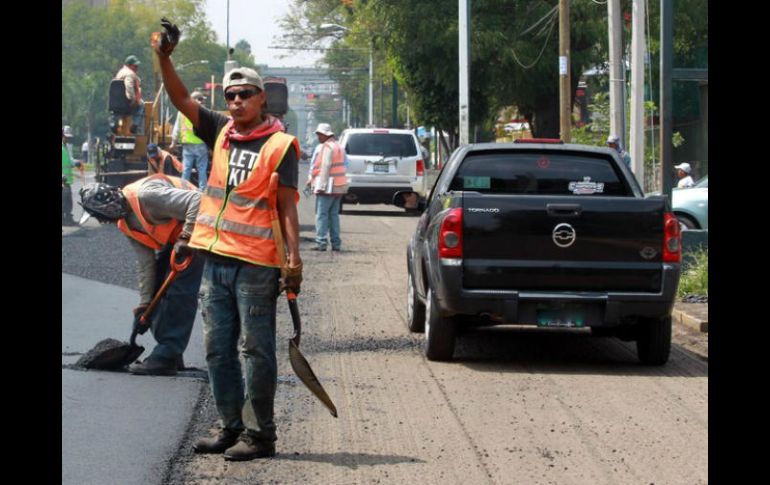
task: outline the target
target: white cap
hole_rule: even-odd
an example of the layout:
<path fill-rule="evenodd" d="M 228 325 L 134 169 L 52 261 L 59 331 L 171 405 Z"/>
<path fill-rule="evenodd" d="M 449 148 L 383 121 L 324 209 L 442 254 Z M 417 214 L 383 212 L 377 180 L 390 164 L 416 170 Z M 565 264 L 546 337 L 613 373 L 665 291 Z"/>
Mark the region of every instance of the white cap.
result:
<path fill-rule="evenodd" d="M 606 144 L 619 144 L 619 137 L 615 135 L 610 135 L 607 139 Z"/>
<path fill-rule="evenodd" d="M 65 137 L 72 137 L 73 135 L 71 127 L 69 125 L 65 125 L 64 127 L 63 125 L 63 133 Z"/>
<path fill-rule="evenodd" d="M 680 164 L 673 167 L 676 169 L 680 169 L 684 171 L 685 173 L 690 174 L 691 172 L 691 167 L 689 163 L 685 162 L 684 162 Z"/>
<path fill-rule="evenodd" d="M 321 134 L 327 136 L 334 136 L 334 133 L 329 123 L 320 123 L 319 124 L 315 132 L 317 134 Z"/>

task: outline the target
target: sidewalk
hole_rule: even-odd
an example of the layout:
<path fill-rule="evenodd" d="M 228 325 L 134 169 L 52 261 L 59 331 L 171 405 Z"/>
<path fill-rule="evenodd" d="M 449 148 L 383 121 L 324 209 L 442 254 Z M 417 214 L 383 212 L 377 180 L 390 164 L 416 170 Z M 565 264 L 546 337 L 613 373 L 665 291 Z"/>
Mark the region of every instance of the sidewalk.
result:
<path fill-rule="evenodd" d="M 672 339 L 673 343 L 683 348 L 696 354 L 703 359 L 708 360 L 708 303 L 685 303 L 677 299 L 672 314 Z"/>

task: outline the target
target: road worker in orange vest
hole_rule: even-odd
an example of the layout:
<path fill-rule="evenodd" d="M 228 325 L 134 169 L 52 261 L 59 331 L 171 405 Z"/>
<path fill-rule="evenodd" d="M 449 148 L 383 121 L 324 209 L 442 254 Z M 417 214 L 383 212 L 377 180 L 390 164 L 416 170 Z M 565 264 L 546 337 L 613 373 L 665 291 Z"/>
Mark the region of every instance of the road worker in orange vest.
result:
<path fill-rule="evenodd" d="M 129 365 L 129 373 L 141 375 L 174 375 L 184 366 L 182 356 L 189 342 L 198 305 L 197 300 L 203 265 L 201 258 L 195 257 L 189 267 L 177 275 L 152 313 L 149 326 L 141 324 L 139 320 L 170 271 L 170 256 L 172 248 L 176 248 L 178 261 L 190 253 L 186 246 L 192 232 L 199 207 L 201 194 L 195 186 L 177 177 L 156 174 L 141 179 L 120 189 L 103 183 L 91 183 L 84 186 L 79 193 L 84 213 L 81 224 L 91 215 L 101 223 L 116 223 L 119 230 L 127 236 L 136 253 L 139 285 L 140 303 L 134 310 L 134 326 L 141 335 L 150 327 L 157 344 L 151 353 L 143 362 Z"/>
<path fill-rule="evenodd" d="M 346 169 L 345 152 L 337 141 L 330 125 L 326 123 L 319 123 L 315 132 L 321 144 L 312 163 L 310 174 L 307 184 L 316 196 L 316 245 L 311 249 L 319 251 L 325 251 L 327 246 L 327 232 L 330 236 L 332 251 L 341 251 L 341 246 L 339 214 L 341 201 L 348 188 Z"/>
<path fill-rule="evenodd" d="M 171 175 L 177 177 L 181 177 L 183 170 L 183 165 L 171 152 L 160 149 L 156 144 L 152 143 L 147 145 L 148 171 L 148 176 L 157 173 L 163 173 L 167 175 Z"/>
<path fill-rule="evenodd" d="M 162 19 L 163 33 L 153 39 L 165 87 L 173 104 L 193 125 L 195 134 L 213 150 L 212 166 L 190 243 L 206 259 L 200 293 L 204 322 L 204 341 L 211 388 L 223 426 L 216 436 L 199 438 L 193 445 L 197 453 L 223 453 L 226 460 L 244 461 L 275 455 L 276 427 L 274 420 L 274 401 L 277 382 L 276 341 L 276 305 L 279 292 L 284 289 L 299 293 L 302 276 L 302 263 L 299 251 L 299 225 L 297 211 L 298 162 L 300 150 L 297 138 L 283 132 L 280 120 L 265 113 L 266 95 L 261 77 L 251 68 L 236 68 L 224 74 L 223 91 L 230 117 L 224 116 L 195 102 L 177 75 L 170 58 L 180 33 L 168 20 Z M 271 217 L 276 209 L 287 249 L 287 264 L 281 268 Z M 269 181 L 273 172 L 279 175 L 278 189 L 270 192 Z"/>

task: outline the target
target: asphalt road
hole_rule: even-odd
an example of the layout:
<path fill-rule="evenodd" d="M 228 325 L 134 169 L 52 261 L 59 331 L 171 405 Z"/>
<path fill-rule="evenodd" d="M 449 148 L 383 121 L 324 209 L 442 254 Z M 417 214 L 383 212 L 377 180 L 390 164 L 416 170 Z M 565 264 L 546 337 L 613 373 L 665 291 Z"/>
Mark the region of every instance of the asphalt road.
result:
<path fill-rule="evenodd" d="M 141 440 L 138 446 L 156 443 L 151 453 L 130 455 L 131 464 L 144 461 L 142 467 L 124 466 L 116 461 L 125 448 L 111 448 L 105 470 L 112 466 L 112 483 L 127 483 L 140 470 L 150 470 L 142 483 L 185 484 L 264 483 L 440 483 L 615 484 L 619 483 L 692 484 L 708 483 L 708 363 L 676 343 L 669 363 L 662 367 L 639 366 L 633 345 L 613 339 L 596 339 L 582 332 L 563 333 L 514 328 L 494 328 L 466 333 L 459 341 L 453 363 L 427 362 L 422 353 L 422 334 L 410 334 L 405 324 L 406 286 L 405 245 L 418 220 L 390 206 L 347 206 L 342 221 L 343 252 L 310 252 L 314 236 L 312 199 L 300 201 L 301 247 L 305 277 L 298 302 L 304 325 L 301 349 L 338 408 L 337 420 L 294 378 L 285 347 L 292 330 L 287 305 L 278 301 L 279 384 L 276 399 L 277 455 L 274 459 L 240 463 L 225 462 L 221 456 L 193 454 L 191 441 L 217 426 L 217 416 L 206 385 L 191 379 L 143 378 L 99 372 L 101 389 L 120 388 L 138 401 L 152 403 L 161 398 L 172 417 L 162 413 L 148 421 L 150 406 L 136 413 L 122 407 L 126 420 L 111 413 L 97 414 L 91 425 L 97 428 L 115 420 L 113 433 L 131 444 L 136 427 L 152 426 L 169 437 Z M 127 254 L 118 250 L 110 227 L 90 227 L 63 238 L 63 265 L 66 253 L 105 263 L 107 271 L 70 261 L 63 271 L 100 281 L 132 288 Z M 76 395 L 87 403 L 101 392 L 96 382 Z M 68 374 L 68 386 L 74 395 L 76 380 L 98 373 Z M 199 355 L 199 340 L 191 342 L 188 355 Z M 120 296 L 115 286 L 106 286 L 131 307 L 130 295 Z M 63 389 L 63 447 L 65 410 L 75 407 L 66 403 Z M 124 318 L 125 310 L 116 305 L 114 319 Z M 196 323 L 193 339 L 200 339 L 200 325 Z M 102 449 L 123 444 L 103 441 Z M 186 384 L 200 386 L 198 397 Z M 100 483 L 83 479 L 64 483 Z M 81 458 L 67 454 L 66 462 Z"/>

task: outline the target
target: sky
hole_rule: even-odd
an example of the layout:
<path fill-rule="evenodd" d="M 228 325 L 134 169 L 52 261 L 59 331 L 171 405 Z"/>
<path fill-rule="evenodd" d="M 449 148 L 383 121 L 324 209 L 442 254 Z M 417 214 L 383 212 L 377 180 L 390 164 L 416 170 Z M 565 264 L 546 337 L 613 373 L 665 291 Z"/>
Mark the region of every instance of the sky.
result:
<path fill-rule="evenodd" d="M 301 52 L 282 49 L 271 49 L 267 46 L 278 46 L 282 44 L 277 38 L 281 32 L 277 20 L 289 11 L 289 0 L 229 0 L 230 16 L 230 46 L 233 47 L 240 39 L 244 39 L 251 45 L 252 53 L 257 64 L 267 64 L 273 67 L 313 67 L 316 60 L 320 57 L 318 52 Z M 206 0 L 206 15 L 219 40 L 222 44 L 226 43 L 227 35 L 227 10 L 228 0 Z M 291 55 L 282 59 L 277 56 Z"/>

